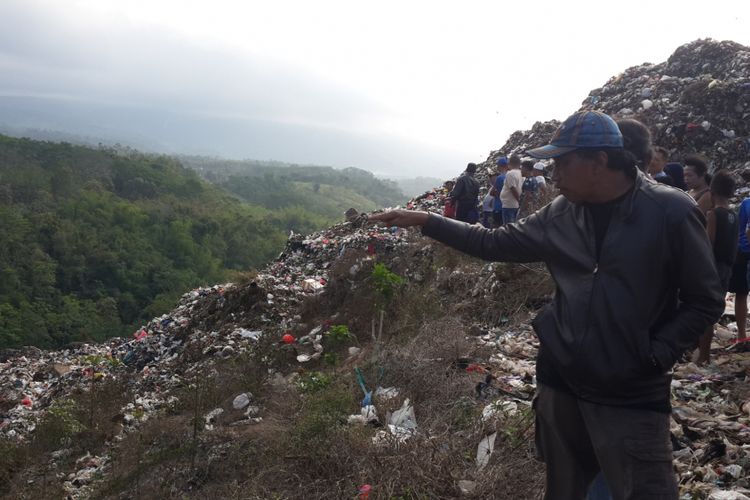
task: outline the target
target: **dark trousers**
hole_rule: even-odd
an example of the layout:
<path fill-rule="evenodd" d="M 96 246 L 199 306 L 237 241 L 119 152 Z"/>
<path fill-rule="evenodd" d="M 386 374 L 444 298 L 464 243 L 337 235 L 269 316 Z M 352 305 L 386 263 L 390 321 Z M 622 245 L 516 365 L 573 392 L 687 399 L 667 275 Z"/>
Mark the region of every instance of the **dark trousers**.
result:
<path fill-rule="evenodd" d="M 601 469 L 614 500 L 678 500 L 678 491 L 672 464 L 672 450 L 669 431 L 669 414 L 652 411 L 601 405 L 582 401 L 564 392 L 539 384 L 535 403 L 536 415 L 536 444 L 538 453 L 547 466 L 545 499 L 584 500 L 592 482 Z"/>
<path fill-rule="evenodd" d="M 504 226 L 506 224 L 515 223 L 517 220 L 519 208 L 503 208 L 502 210 L 503 222 Z"/>
<path fill-rule="evenodd" d="M 467 222 L 473 224 L 477 222 L 479 217 L 478 211 L 476 208 L 476 204 L 468 201 L 462 201 L 458 200 L 456 208 L 456 220 Z"/>

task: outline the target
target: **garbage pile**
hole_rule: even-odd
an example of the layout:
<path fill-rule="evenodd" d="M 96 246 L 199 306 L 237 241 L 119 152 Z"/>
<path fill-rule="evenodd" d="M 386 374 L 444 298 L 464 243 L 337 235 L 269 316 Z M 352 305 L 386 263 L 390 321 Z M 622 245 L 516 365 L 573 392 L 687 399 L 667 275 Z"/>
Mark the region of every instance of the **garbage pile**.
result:
<path fill-rule="evenodd" d="M 667 61 L 659 64 L 644 64 L 632 67 L 613 77 L 601 87 L 591 91 L 580 109 L 599 110 L 617 118 L 635 118 L 645 123 L 652 131 L 654 143 L 668 149 L 673 161 L 678 161 L 689 153 L 702 153 L 710 159 L 716 169 L 725 168 L 740 171 L 750 167 L 750 48 L 733 42 L 703 39 L 680 46 Z M 484 166 L 494 169 L 494 162 L 500 155 L 522 154 L 525 150 L 546 144 L 560 123 L 553 121 L 535 123 L 531 130 L 515 132 L 501 149 L 491 152 Z"/>
<path fill-rule="evenodd" d="M 105 343 L 55 351 L 26 348 L 22 355 L 10 357 L 0 364 L 0 384 L 4 389 L 0 394 L 0 436 L 22 439 L 34 430 L 34 423 L 50 404 L 91 376 L 103 378 L 135 373 L 136 392 L 159 390 L 165 392 L 182 382 L 179 375 L 185 369 L 182 355 L 186 348 L 198 346 L 203 356 L 225 358 L 245 352 L 267 331 L 288 327 L 293 323 L 297 305 L 305 296 L 321 292 L 327 283 L 327 269 L 348 248 L 360 248 L 373 255 L 388 252 L 407 244 L 404 232 L 373 226 L 365 227 L 347 222 L 306 237 L 292 235 L 279 259 L 273 263 L 251 283 L 241 288 L 231 283 L 193 290 L 183 295 L 175 309 L 169 313 L 153 319 L 133 334 L 131 339 L 116 338 Z"/>
<path fill-rule="evenodd" d="M 287 321 L 290 319 L 284 310 L 299 303 L 306 294 L 319 292 L 323 290 L 329 279 L 328 272 L 335 261 L 348 249 L 360 249 L 373 256 L 391 252 L 407 245 L 406 232 L 396 228 L 383 228 L 367 223 L 367 215 L 360 215 L 356 219 L 335 225 L 326 230 L 307 236 L 291 233 L 284 250 L 275 262 L 271 264 L 263 274 L 259 275 L 257 280 L 274 296 L 268 300 L 280 306 L 282 319 Z"/>
<path fill-rule="evenodd" d="M 360 217 L 308 236 L 291 235 L 282 254 L 250 283 L 241 287 L 231 283 L 195 289 L 182 296 L 174 310 L 152 320 L 132 334 L 132 338 L 116 338 L 100 344 L 86 344 L 58 351 L 44 351 L 34 348 L 4 352 L 0 365 L 0 437 L 19 442 L 27 441 L 52 404 L 68 397 L 77 390 L 85 390 L 92 379 L 98 381 L 112 378 L 127 379 L 134 393 L 134 400 L 121 409 L 123 432 L 112 441 L 117 442 L 139 425 L 174 403 L 173 390 L 185 385 L 188 377 L 199 369 L 250 351 L 263 335 L 276 335 L 293 327 L 297 317 L 297 307 L 305 297 L 325 291 L 330 266 L 348 249 L 356 248 L 371 256 L 385 254 L 407 245 L 406 232 L 365 224 L 366 217 Z M 80 460 L 81 468 L 63 478 L 64 488 L 73 498 L 85 495 L 90 479 L 110 462 L 106 453 L 91 460 Z M 286 333 L 279 342 L 299 352 L 298 363 L 304 363 L 321 356 L 320 327 L 298 340 Z M 234 402 L 244 412 L 240 423 L 258 423 L 260 408 L 251 403 L 249 395 L 238 395 Z M 206 415 L 206 428 L 210 429 L 223 410 Z"/>

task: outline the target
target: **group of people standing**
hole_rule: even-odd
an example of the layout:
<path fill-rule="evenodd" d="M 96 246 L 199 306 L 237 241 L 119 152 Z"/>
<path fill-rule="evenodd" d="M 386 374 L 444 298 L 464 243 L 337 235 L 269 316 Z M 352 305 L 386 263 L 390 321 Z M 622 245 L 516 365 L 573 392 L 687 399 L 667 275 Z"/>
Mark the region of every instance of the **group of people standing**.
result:
<path fill-rule="evenodd" d="M 540 207 L 540 196 L 546 192 L 547 181 L 544 175 L 545 165 L 542 161 L 523 160 L 517 155 L 499 157 L 495 162 L 497 169 L 488 176 L 489 183 L 487 191 L 481 203 L 481 213 L 478 204 L 480 184 L 475 176 L 478 166 L 470 162 L 454 184 L 446 183 L 447 194 L 443 216 L 472 224 L 478 222 L 487 228 L 494 228 L 517 221 L 518 217 L 530 214 Z"/>
<path fill-rule="evenodd" d="M 747 302 L 750 280 L 748 265 L 750 258 L 750 245 L 747 234 L 750 211 L 750 198 L 743 200 L 738 214 L 730 205 L 736 186 L 735 176 L 726 170 L 720 170 L 713 174 L 709 174 L 709 161 L 701 155 L 695 154 L 687 155 L 682 162 L 669 162 L 669 151 L 657 145 L 645 171 L 654 181 L 668 185 L 686 192 L 695 200 L 698 208 L 705 218 L 705 226 L 713 251 L 716 268 L 719 276 L 723 293 L 735 293 L 735 313 L 738 341 L 743 341 L 746 337 L 747 311 Z M 699 365 L 707 365 L 710 361 L 710 347 L 714 329 L 712 324 L 700 339 L 692 360 Z"/>

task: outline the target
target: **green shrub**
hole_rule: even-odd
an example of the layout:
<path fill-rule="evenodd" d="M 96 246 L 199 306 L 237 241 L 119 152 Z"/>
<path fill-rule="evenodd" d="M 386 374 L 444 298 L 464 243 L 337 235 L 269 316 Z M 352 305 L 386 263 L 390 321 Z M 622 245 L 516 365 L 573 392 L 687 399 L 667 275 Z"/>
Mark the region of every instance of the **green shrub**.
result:
<path fill-rule="evenodd" d="M 404 278 L 392 272 L 383 263 L 376 263 L 372 273 L 373 284 L 376 291 L 381 299 L 381 307 L 383 307 L 390 302 L 398 287 L 399 287 L 405 283 Z"/>
<path fill-rule="evenodd" d="M 77 403 L 71 399 L 60 399 L 53 403 L 42 418 L 38 422 L 36 433 L 36 441 L 46 448 L 52 449 L 68 445 L 74 436 L 85 430 L 85 428 L 78 418 L 81 410 Z"/>
<path fill-rule="evenodd" d="M 340 429 L 346 421 L 346 416 L 358 405 L 351 391 L 340 384 L 331 384 L 330 379 L 323 387 L 319 387 L 315 393 L 306 398 L 302 406 L 299 419 L 296 423 L 294 437 L 312 456 L 317 453 L 326 454 L 331 452 L 325 445 L 333 434 Z"/>
<path fill-rule="evenodd" d="M 297 384 L 301 392 L 308 394 L 318 392 L 327 387 L 331 384 L 332 380 L 330 376 L 321 372 L 306 372 L 300 376 Z"/>
<path fill-rule="evenodd" d="M 354 339 L 355 338 L 353 334 L 349 329 L 347 325 L 332 325 L 326 333 L 326 337 L 330 340 L 335 343 L 345 343 Z"/>

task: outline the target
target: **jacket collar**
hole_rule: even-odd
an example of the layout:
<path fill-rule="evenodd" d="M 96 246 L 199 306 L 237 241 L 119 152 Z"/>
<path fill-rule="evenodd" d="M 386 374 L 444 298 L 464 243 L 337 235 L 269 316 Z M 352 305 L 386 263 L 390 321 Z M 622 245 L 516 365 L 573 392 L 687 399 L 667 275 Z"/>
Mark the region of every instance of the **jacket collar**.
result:
<path fill-rule="evenodd" d="M 632 213 L 635 199 L 639 192 L 646 183 L 651 182 L 641 170 L 637 170 L 637 172 L 633 187 L 629 194 L 620 206 L 619 213 L 624 220 L 628 219 Z"/>
<path fill-rule="evenodd" d="M 618 206 L 615 215 L 619 216 L 622 220 L 627 220 L 632 214 L 636 197 L 645 184 L 652 182 L 639 169 L 638 171 L 632 188 L 628 194 Z M 568 202 L 572 208 L 581 227 L 586 227 L 584 215 L 585 211 L 585 204 L 575 204 Z"/>

